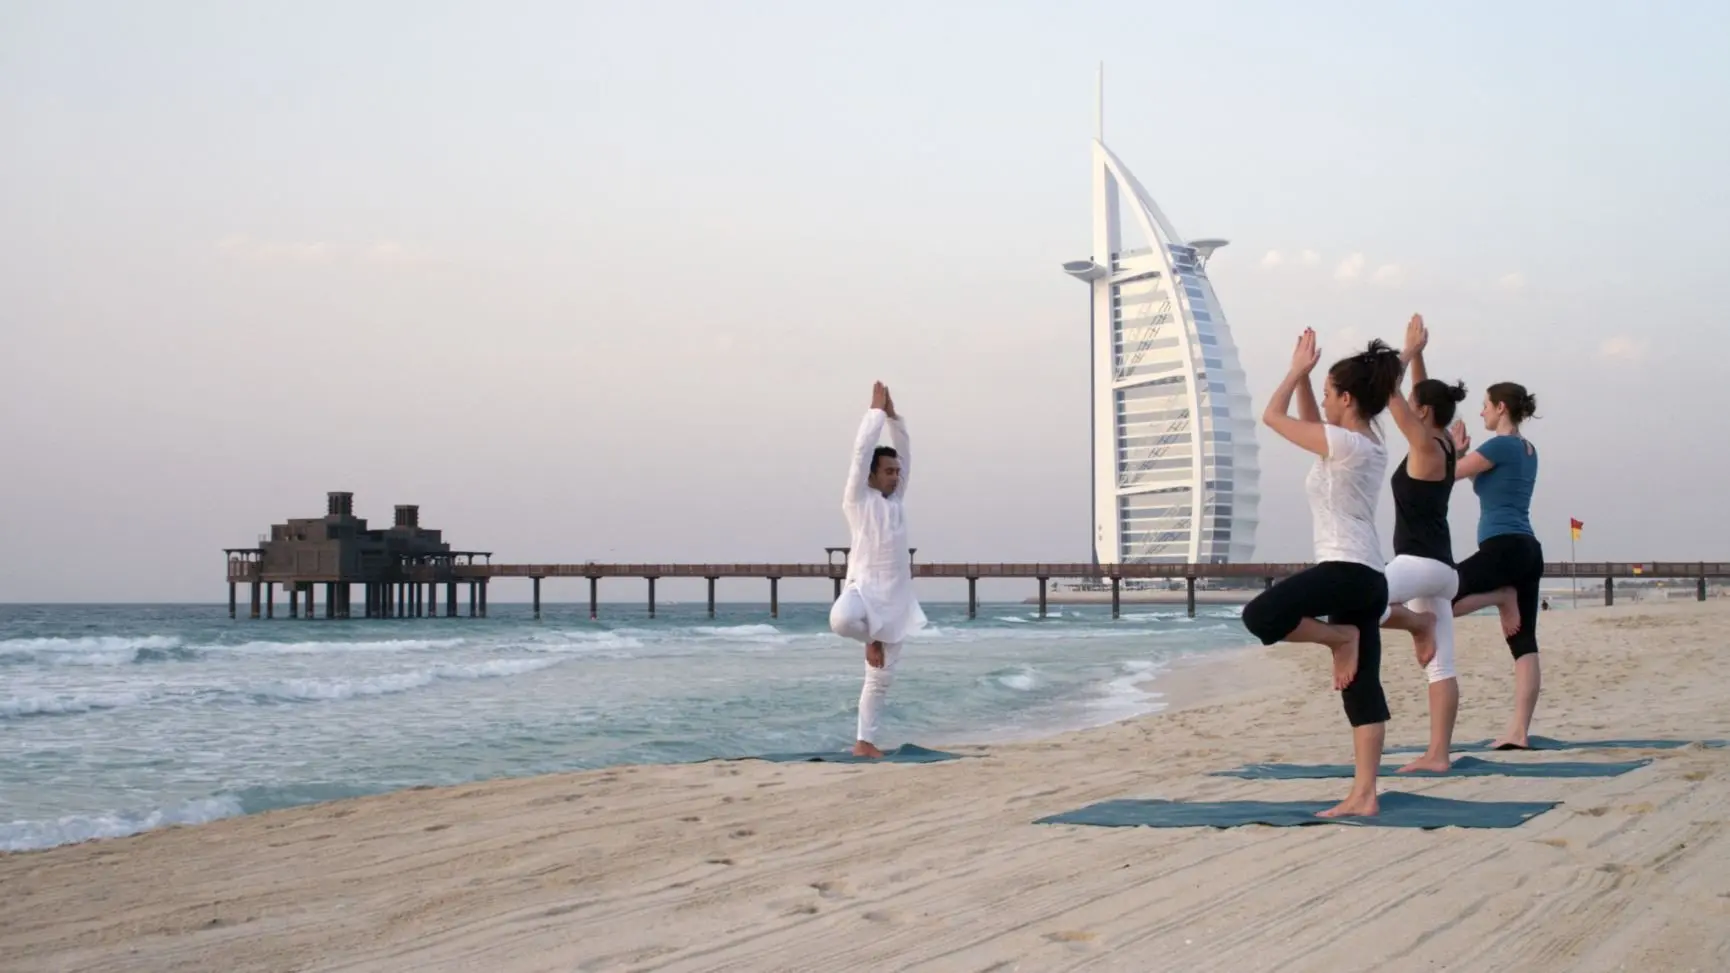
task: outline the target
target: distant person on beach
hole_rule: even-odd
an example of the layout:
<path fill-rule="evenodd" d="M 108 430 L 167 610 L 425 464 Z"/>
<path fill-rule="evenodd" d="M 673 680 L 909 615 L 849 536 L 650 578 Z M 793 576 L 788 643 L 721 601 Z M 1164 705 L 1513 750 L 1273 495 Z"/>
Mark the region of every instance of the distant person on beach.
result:
<path fill-rule="evenodd" d="M 1453 560 L 1448 510 L 1455 479 L 1456 453 L 1448 432 L 1457 404 L 1467 396 L 1464 384 L 1450 385 L 1428 377 L 1422 360 L 1429 334 L 1420 314 L 1409 321 L 1402 356 L 1414 380 L 1409 401 L 1396 392 L 1388 408 L 1410 449 L 1390 479 L 1395 509 L 1392 558 L 1386 569 L 1389 605 L 1380 625 L 1412 634 L 1418 665 L 1425 667 L 1429 685 L 1430 737 L 1426 753 L 1399 769 L 1403 772 L 1423 770 L 1441 772 L 1450 769 L 1451 740 L 1458 713 L 1459 697 L 1456 673 L 1452 600 L 1460 584 Z"/>
<path fill-rule="evenodd" d="M 830 627 L 836 634 L 865 643 L 865 675 L 859 703 L 855 756 L 882 757 L 882 751 L 875 745 L 881 714 L 906 637 L 927 624 L 912 584 L 910 549 L 903 505 L 909 472 L 909 442 L 904 423 L 885 384 L 875 382 L 870 405 L 859 428 L 841 506 L 852 534 L 845 585 L 830 614 Z M 877 444 L 886 422 L 893 447 Z"/>
<path fill-rule="evenodd" d="M 1515 704 L 1505 733 L 1492 744 L 1495 749 L 1529 749 L 1529 731 L 1540 693 L 1541 680 L 1536 633 L 1540 584 L 1544 573 L 1544 554 L 1530 524 L 1529 509 L 1539 465 L 1536 447 L 1521 435 L 1521 423 L 1535 416 L 1536 399 L 1520 384 L 1504 382 L 1488 386 L 1481 415 L 1486 428 L 1494 434 L 1475 450 L 1462 456 L 1456 467 L 1456 477 L 1471 478 L 1480 504 L 1477 552 L 1459 564 L 1460 585 L 1452 606 L 1455 617 L 1493 606 L 1499 610 L 1503 632 L 1515 664 Z M 1450 427 L 1457 451 L 1465 453 L 1471 443 L 1463 422 L 1457 421 Z"/>
<path fill-rule="evenodd" d="M 1318 456 L 1305 481 L 1312 517 L 1316 564 L 1264 590 L 1242 610 L 1244 625 L 1266 646 L 1280 641 L 1321 644 L 1331 649 L 1334 689 L 1339 691 L 1353 737 L 1355 773 L 1350 795 L 1334 808 L 1318 813 L 1324 817 L 1375 815 L 1379 810 L 1375 786 L 1390 712 L 1380 680 L 1380 621 L 1387 605 L 1388 587 L 1374 521 L 1378 495 L 1386 467 L 1387 451 L 1372 421 L 1386 408 L 1399 383 L 1403 367 L 1399 353 L 1375 339 L 1365 351 L 1337 361 L 1328 370 L 1320 410 L 1311 389 L 1310 374 L 1320 358 L 1314 332 L 1307 328 L 1298 339 L 1288 374 L 1272 394 L 1262 418 L 1277 434 Z M 1298 399 L 1298 417 L 1288 415 L 1294 392 Z"/>

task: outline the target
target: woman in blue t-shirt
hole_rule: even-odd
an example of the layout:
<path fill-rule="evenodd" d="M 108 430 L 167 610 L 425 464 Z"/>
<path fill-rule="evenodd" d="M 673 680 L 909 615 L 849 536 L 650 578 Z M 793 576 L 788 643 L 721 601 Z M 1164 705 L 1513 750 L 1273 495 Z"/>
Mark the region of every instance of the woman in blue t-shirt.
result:
<path fill-rule="evenodd" d="M 1541 680 L 1536 635 L 1540 583 L 1544 572 L 1544 554 L 1530 524 L 1529 509 L 1538 469 L 1537 448 L 1520 434 L 1521 422 L 1535 415 L 1536 399 L 1520 384 L 1505 382 L 1488 386 L 1481 416 L 1493 436 L 1469 454 L 1470 438 L 1461 421 L 1450 427 L 1459 455 L 1455 478 L 1470 478 L 1480 504 L 1477 552 L 1458 565 L 1459 589 L 1452 602 L 1455 617 L 1493 606 L 1498 609 L 1506 642 L 1515 660 L 1516 704 L 1506 732 L 1493 743 L 1494 749 L 1529 749 L 1528 734 L 1539 696 Z"/>

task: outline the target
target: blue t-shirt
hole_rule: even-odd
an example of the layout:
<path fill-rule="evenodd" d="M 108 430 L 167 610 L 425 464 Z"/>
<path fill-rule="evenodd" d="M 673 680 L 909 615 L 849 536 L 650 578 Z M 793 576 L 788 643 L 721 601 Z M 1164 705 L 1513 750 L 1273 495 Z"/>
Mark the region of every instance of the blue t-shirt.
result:
<path fill-rule="evenodd" d="M 1535 447 L 1519 436 L 1497 435 L 1483 442 L 1476 451 L 1494 464 L 1492 468 L 1474 477 L 1473 488 L 1480 504 L 1477 538 L 1480 544 L 1488 538 L 1506 534 L 1534 535 L 1529 518 L 1529 509 L 1538 469 L 1538 459 Z"/>

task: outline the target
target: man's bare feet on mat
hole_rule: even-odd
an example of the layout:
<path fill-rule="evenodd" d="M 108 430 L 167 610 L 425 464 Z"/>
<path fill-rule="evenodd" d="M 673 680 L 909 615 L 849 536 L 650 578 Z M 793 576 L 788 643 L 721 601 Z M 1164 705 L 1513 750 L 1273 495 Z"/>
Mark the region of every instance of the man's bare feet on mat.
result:
<path fill-rule="evenodd" d="M 1333 659 L 1333 689 L 1344 690 L 1354 679 L 1357 671 L 1359 651 L 1359 633 L 1354 627 L 1347 641 L 1339 645 L 1330 647 Z"/>
<path fill-rule="evenodd" d="M 880 758 L 884 756 L 883 752 L 872 743 L 864 741 L 857 741 L 852 750 L 852 755 L 860 757 L 873 758 Z"/>
<path fill-rule="evenodd" d="M 1321 812 L 1317 812 L 1317 816 L 1325 818 L 1362 816 L 1376 816 L 1379 812 L 1379 805 L 1375 794 L 1364 797 L 1350 796 L 1335 807 Z"/>
<path fill-rule="evenodd" d="M 1420 623 L 1420 627 L 1411 632 L 1418 666 L 1426 666 L 1433 660 L 1437 649 L 1435 639 L 1436 618 L 1434 614 L 1429 612 L 1414 612 L 1413 616 Z"/>
<path fill-rule="evenodd" d="M 1451 761 L 1448 755 L 1434 757 L 1426 754 L 1399 768 L 1398 773 L 1407 773 L 1417 771 L 1423 771 L 1443 773 L 1448 772 L 1451 768 Z"/>

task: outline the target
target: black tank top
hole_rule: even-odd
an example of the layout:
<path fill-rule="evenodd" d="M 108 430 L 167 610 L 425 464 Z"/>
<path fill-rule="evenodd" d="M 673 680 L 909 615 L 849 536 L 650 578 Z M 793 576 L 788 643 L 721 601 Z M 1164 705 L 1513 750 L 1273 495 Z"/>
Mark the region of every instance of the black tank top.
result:
<path fill-rule="evenodd" d="M 1438 437 L 1445 455 L 1445 477 L 1439 481 L 1414 480 L 1408 473 L 1407 464 L 1409 457 L 1402 459 L 1391 479 L 1391 488 L 1395 506 L 1393 542 L 1394 553 L 1426 558 L 1452 565 L 1451 537 L 1447 518 L 1450 494 L 1454 485 L 1456 458 L 1451 442 Z"/>

